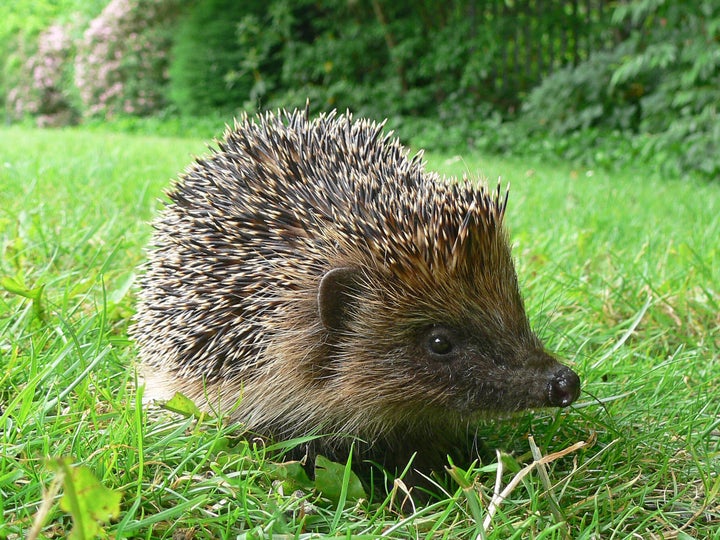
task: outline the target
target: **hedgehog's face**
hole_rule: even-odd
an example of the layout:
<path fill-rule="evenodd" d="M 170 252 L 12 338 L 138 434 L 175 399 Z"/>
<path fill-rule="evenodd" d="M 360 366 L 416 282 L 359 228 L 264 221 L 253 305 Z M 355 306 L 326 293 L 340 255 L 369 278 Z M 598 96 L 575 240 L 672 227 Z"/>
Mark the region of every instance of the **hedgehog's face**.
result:
<path fill-rule="evenodd" d="M 445 322 L 432 323 L 418 328 L 410 337 L 410 356 L 416 372 L 429 374 L 427 381 L 435 390 L 427 395 L 435 395 L 439 403 L 464 415 L 469 415 L 552 406 L 563 407 L 571 404 L 578 396 L 580 388 L 578 376 L 567 367 L 561 365 L 544 351 L 539 341 L 530 333 L 517 342 L 511 338 L 496 339 L 494 331 L 488 332 L 480 316 L 459 325 Z"/>
<path fill-rule="evenodd" d="M 503 412 L 552 406 L 563 407 L 572 403 L 579 396 L 580 384 L 578 376 L 545 352 L 541 343 L 530 330 L 517 287 L 508 287 L 502 300 L 502 313 L 480 300 L 488 294 L 463 294 L 458 305 L 441 290 L 437 290 L 437 297 L 423 298 L 416 310 L 402 313 L 387 304 L 387 299 L 373 300 L 373 294 L 352 268 L 340 268 L 327 273 L 320 285 L 318 300 L 321 322 L 336 338 L 336 349 L 342 357 L 337 367 L 354 385 L 369 389 L 365 402 L 369 403 L 373 397 L 399 409 L 438 409 L 456 413 L 463 417 L 479 416 L 484 413 Z M 403 300 L 402 304 L 405 309 L 412 302 Z"/>

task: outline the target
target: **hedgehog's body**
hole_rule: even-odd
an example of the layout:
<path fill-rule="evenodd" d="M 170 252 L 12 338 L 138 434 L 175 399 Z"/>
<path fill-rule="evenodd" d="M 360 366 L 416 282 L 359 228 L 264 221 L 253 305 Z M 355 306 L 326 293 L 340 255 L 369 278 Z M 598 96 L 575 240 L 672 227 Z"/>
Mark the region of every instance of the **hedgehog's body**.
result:
<path fill-rule="evenodd" d="M 169 194 L 172 201 L 155 223 L 156 230 L 132 334 L 138 344 L 149 397 L 168 398 L 177 390 L 208 407 L 218 407 L 256 433 L 280 439 L 313 434 L 333 436 L 321 440 L 317 449 L 329 455 L 343 454 L 354 436 L 367 442 L 375 458 L 398 466 L 416 450 L 421 467 L 440 466 L 479 416 L 534 407 L 568 405 L 578 396 L 578 376 L 548 356 L 528 326 L 502 221 L 506 199 L 466 182 L 448 182 L 424 170 L 419 157 L 409 160 L 398 142 L 382 136 L 377 125 L 331 114 L 312 121 L 299 111 L 284 117 L 267 115 L 254 122 L 244 119 L 228 132 L 218 151 L 193 165 Z"/>

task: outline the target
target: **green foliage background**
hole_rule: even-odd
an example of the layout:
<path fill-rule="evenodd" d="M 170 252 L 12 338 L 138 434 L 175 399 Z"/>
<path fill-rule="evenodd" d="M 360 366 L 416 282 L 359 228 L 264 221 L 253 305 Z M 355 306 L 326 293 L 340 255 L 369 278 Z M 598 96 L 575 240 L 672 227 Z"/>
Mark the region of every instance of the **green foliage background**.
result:
<path fill-rule="evenodd" d="M 241 111 L 301 107 L 309 100 L 314 112 L 336 108 L 380 120 L 385 118 L 406 142 L 439 150 L 477 149 L 492 154 L 537 156 L 588 166 L 617 170 L 641 163 L 669 176 L 699 175 L 714 179 L 720 172 L 720 0 L 669 3 L 661 0 L 619 0 L 615 2 L 549 0 L 545 2 L 491 0 L 442 2 L 314 0 L 256 2 L 145 0 L 174 11 L 169 69 L 156 83 L 165 97 L 154 111 L 130 102 L 124 109 L 155 117 L 145 129 L 177 134 L 179 126 L 194 125 L 193 117 L 229 120 Z M 4 2 L 0 9 L 0 61 L 3 67 L 0 94 L 6 101 L 11 90 L 29 76 L 22 68 L 37 49 L 39 32 L 58 21 L 68 24 L 78 41 L 99 12 L 115 2 L 140 6 L 140 0 Z M 63 78 L 71 118 L 112 120 L 120 128 L 142 129 L 142 123 L 95 104 L 80 103 L 83 88 L 73 88 L 73 76 Z M 154 51 L 135 51 L 122 65 L 130 68 Z M 7 107 L 5 121 L 16 121 Z"/>
<path fill-rule="evenodd" d="M 237 38 L 237 29 L 239 22 L 250 13 L 261 10 L 262 2 L 226 0 L 206 0 L 193 3 L 179 22 L 171 52 L 171 61 L 169 91 L 171 100 L 183 114 L 200 116 L 207 111 L 214 111 L 231 113 L 241 107 L 247 100 L 253 82 L 249 73 L 242 77 L 233 76 L 247 52 Z"/>

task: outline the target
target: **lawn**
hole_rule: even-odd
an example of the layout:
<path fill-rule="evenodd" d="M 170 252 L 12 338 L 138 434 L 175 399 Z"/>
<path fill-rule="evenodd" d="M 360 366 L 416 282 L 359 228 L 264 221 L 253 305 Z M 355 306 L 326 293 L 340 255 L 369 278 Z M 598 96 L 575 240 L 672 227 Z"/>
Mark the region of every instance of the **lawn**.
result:
<path fill-rule="evenodd" d="M 242 429 L 213 418 L 197 418 L 143 409 L 135 386 L 134 351 L 126 332 L 136 293 L 132 286 L 164 187 L 205 147 L 204 141 L 106 133 L 79 129 L 48 131 L 5 127 L 0 134 L 0 538 L 64 538 L 78 514 L 71 501 L 119 501 L 118 515 L 99 524 L 100 533 L 114 537 L 153 538 L 374 537 L 413 538 L 720 538 L 720 184 L 662 178 L 650 170 L 628 170 L 619 175 L 544 164 L 473 156 L 427 155 L 428 167 L 450 175 L 484 173 L 494 185 L 498 176 L 512 186 L 507 219 L 531 323 L 546 344 L 582 375 L 584 393 L 571 409 L 538 411 L 481 426 L 488 448 L 503 452 L 470 470 L 457 469 L 438 486 L 437 498 L 409 513 L 398 513 L 399 492 L 338 505 L 280 461 L 281 446 L 267 448 L 243 437 Z M 74 471 L 88 471 L 107 491 L 79 491 L 74 499 L 67 493 L 79 487 Z M 517 483 L 490 516 L 489 509 L 498 476 L 502 487 Z M 523 478 L 516 474 L 534 458 L 547 456 Z"/>

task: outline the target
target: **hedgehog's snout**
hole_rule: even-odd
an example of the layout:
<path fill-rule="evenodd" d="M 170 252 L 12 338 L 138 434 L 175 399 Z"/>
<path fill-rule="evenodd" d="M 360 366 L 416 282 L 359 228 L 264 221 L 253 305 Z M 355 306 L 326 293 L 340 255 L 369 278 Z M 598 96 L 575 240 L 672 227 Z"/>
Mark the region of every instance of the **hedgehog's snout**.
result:
<path fill-rule="evenodd" d="M 551 406 L 560 407 L 566 407 L 573 403 L 578 397 L 580 393 L 580 380 L 577 374 L 569 368 L 565 366 L 561 366 L 552 376 L 547 388 L 548 394 L 548 399 Z"/>

